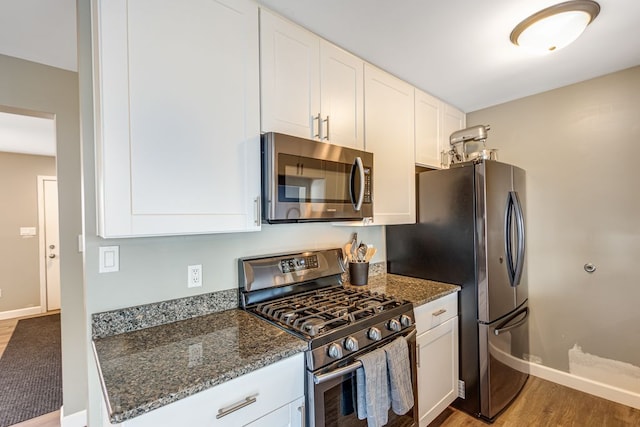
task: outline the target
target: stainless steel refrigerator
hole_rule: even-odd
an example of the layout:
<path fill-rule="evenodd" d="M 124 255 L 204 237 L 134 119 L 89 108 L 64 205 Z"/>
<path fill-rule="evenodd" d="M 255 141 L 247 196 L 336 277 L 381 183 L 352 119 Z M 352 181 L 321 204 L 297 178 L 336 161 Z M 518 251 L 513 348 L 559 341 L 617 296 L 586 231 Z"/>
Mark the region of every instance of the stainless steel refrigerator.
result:
<path fill-rule="evenodd" d="M 491 160 L 455 164 L 449 169 L 423 172 L 417 175 L 417 223 L 412 225 L 386 226 L 387 272 L 461 285 L 462 289 L 459 295 L 459 330 L 460 372 L 459 397 L 453 405 L 471 414 L 491 421 L 518 395 L 528 378 L 527 364 L 523 362 L 529 353 L 527 271 L 525 257 L 525 171 L 517 167 Z"/>

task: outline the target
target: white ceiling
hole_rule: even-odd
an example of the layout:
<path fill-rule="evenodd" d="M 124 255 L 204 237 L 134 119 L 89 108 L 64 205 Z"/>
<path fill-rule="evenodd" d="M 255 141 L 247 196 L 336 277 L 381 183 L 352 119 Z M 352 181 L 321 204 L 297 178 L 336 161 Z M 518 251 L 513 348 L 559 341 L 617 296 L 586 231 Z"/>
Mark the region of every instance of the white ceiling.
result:
<path fill-rule="evenodd" d="M 563 49 L 544 56 L 532 56 L 520 50 L 509 42 L 510 31 L 522 20 L 537 11 L 563 0 L 281 0 L 259 0 L 263 4 L 352 52 L 467 112 L 585 80 L 640 64 L 640 0 L 597 0 L 602 8 L 600 14 L 575 43 Z"/>
<path fill-rule="evenodd" d="M 527 16 L 560 0 L 290 0 L 258 0 L 263 4 L 363 58 L 458 107 L 467 112 L 581 81 L 640 64 L 640 0 L 598 0 L 601 6 L 600 14 L 575 43 L 562 50 L 543 56 L 531 56 L 510 44 L 509 35 L 513 27 Z M 75 71 L 77 67 L 75 0 L 0 0 L 0 53 Z"/>
<path fill-rule="evenodd" d="M 0 111 L 0 151 L 26 154 L 52 156 L 56 156 L 56 149 L 55 120 L 51 118 L 9 113 Z"/>

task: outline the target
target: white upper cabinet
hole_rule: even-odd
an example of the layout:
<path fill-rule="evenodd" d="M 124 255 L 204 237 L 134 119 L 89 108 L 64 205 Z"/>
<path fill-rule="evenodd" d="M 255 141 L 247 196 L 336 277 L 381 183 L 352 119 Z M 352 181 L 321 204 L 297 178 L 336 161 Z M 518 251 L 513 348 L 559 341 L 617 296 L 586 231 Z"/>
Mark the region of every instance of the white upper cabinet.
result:
<path fill-rule="evenodd" d="M 364 100 L 363 93 L 364 85 L 363 81 L 364 63 L 361 59 L 321 39 L 320 49 L 321 83 L 321 101 L 322 137 L 332 143 L 357 149 L 364 149 Z"/>
<path fill-rule="evenodd" d="M 262 121 L 261 127 L 264 132 L 274 131 L 304 138 L 312 138 L 319 134 L 320 97 L 319 62 L 319 38 L 308 31 L 264 9 L 260 9 L 260 50 Z"/>
<path fill-rule="evenodd" d="M 416 164 L 423 166 L 438 168 L 448 167 L 448 157 L 446 153 L 450 150 L 449 137 L 452 133 L 465 127 L 466 117 L 464 113 L 423 91 L 415 89 L 415 142 Z"/>
<path fill-rule="evenodd" d="M 260 12 L 261 67 L 262 131 L 267 132 L 273 131 L 301 137 L 314 139 L 360 149 L 364 146 L 363 129 L 363 61 L 306 30 L 262 8 Z"/>
<path fill-rule="evenodd" d="M 449 138 L 452 133 L 465 128 L 466 126 L 466 117 L 465 113 L 448 104 L 443 103 L 442 124 L 442 129 L 443 129 L 440 140 L 441 142 L 442 164 L 442 168 L 448 168 L 450 162 L 448 153 L 450 149 Z"/>
<path fill-rule="evenodd" d="M 374 153 L 373 182 L 374 225 L 415 223 L 415 168 L 414 139 L 414 87 L 375 67 L 365 64 L 365 120 L 366 150 Z"/>
<path fill-rule="evenodd" d="M 442 102 L 438 99 L 422 91 L 415 89 L 415 150 L 416 164 L 423 166 L 434 167 L 441 167 L 441 144 L 440 137 L 442 121 Z"/>
<path fill-rule="evenodd" d="M 260 230 L 259 198 L 260 192 L 258 7 L 249 0 L 192 0 L 177 2 L 169 0 L 93 0 L 95 114 L 99 228 L 98 234 L 103 237 L 118 237 Z"/>

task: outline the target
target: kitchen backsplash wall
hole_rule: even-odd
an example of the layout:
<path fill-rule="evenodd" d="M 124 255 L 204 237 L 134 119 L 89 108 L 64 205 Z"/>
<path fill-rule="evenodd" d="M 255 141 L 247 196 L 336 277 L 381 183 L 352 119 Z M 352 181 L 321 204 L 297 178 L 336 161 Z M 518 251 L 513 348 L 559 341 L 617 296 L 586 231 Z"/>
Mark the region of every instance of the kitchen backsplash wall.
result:
<path fill-rule="evenodd" d="M 549 367 L 640 394 L 640 345 L 638 303 L 640 299 L 637 264 L 640 254 L 640 200 L 636 188 L 640 180 L 637 154 L 640 137 L 640 66 L 620 72 L 468 114 L 468 125 L 492 124 L 488 144 L 498 150 L 500 160 L 518 165 L 527 171 L 527 201 L 528 261 L 531 315 L 531 360 Z M 584 268 L 586 263 L 593 263 L 597 269 L 589 275 Z"/>
<path fill-rule="evenodd" d="M 341 247 L 347 243 L 353 231 L 358 232 L 358 239 L 379 248 L 373 262 L 384 261 L 386 256 L 384 248 L 384 234 L 382 226 L 359 227 L 339 227 L 325 223 L 293 224 L 263 225 L 261 232 L 225 234 L 106 240 L 88 237 L 86 252 L 87 264 L 97 264 L 99 246 L 119 245 L 120 263 L 120 272 L 97 274 L 97 266 L 88 268 L 86 273 L 91 275 L 91 291 L 88 295 L 87 308 L 89 313 L 94 313 L 238 287 L 237 259 L 241 257 L 320 248 Z M 187 288 L 187 265 L 203 264 L 203 286 L 199 288 Z"/>

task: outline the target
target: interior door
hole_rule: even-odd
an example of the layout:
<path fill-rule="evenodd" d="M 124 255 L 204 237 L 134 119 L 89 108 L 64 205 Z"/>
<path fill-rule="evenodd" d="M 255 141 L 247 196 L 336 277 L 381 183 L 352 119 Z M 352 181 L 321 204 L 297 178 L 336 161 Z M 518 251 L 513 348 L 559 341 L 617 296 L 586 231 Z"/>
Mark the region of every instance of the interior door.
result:
<path fill-rule="evenodd" d="M 57 180 L 53 179 L 43 179 L 44 211 L 44 230 L 44 234 L 46 274 L 46 307 L 47 311 L 56 310 L 61 308 L 60 286 L 59 235 L 58 214 L 58 193 Z"/>

